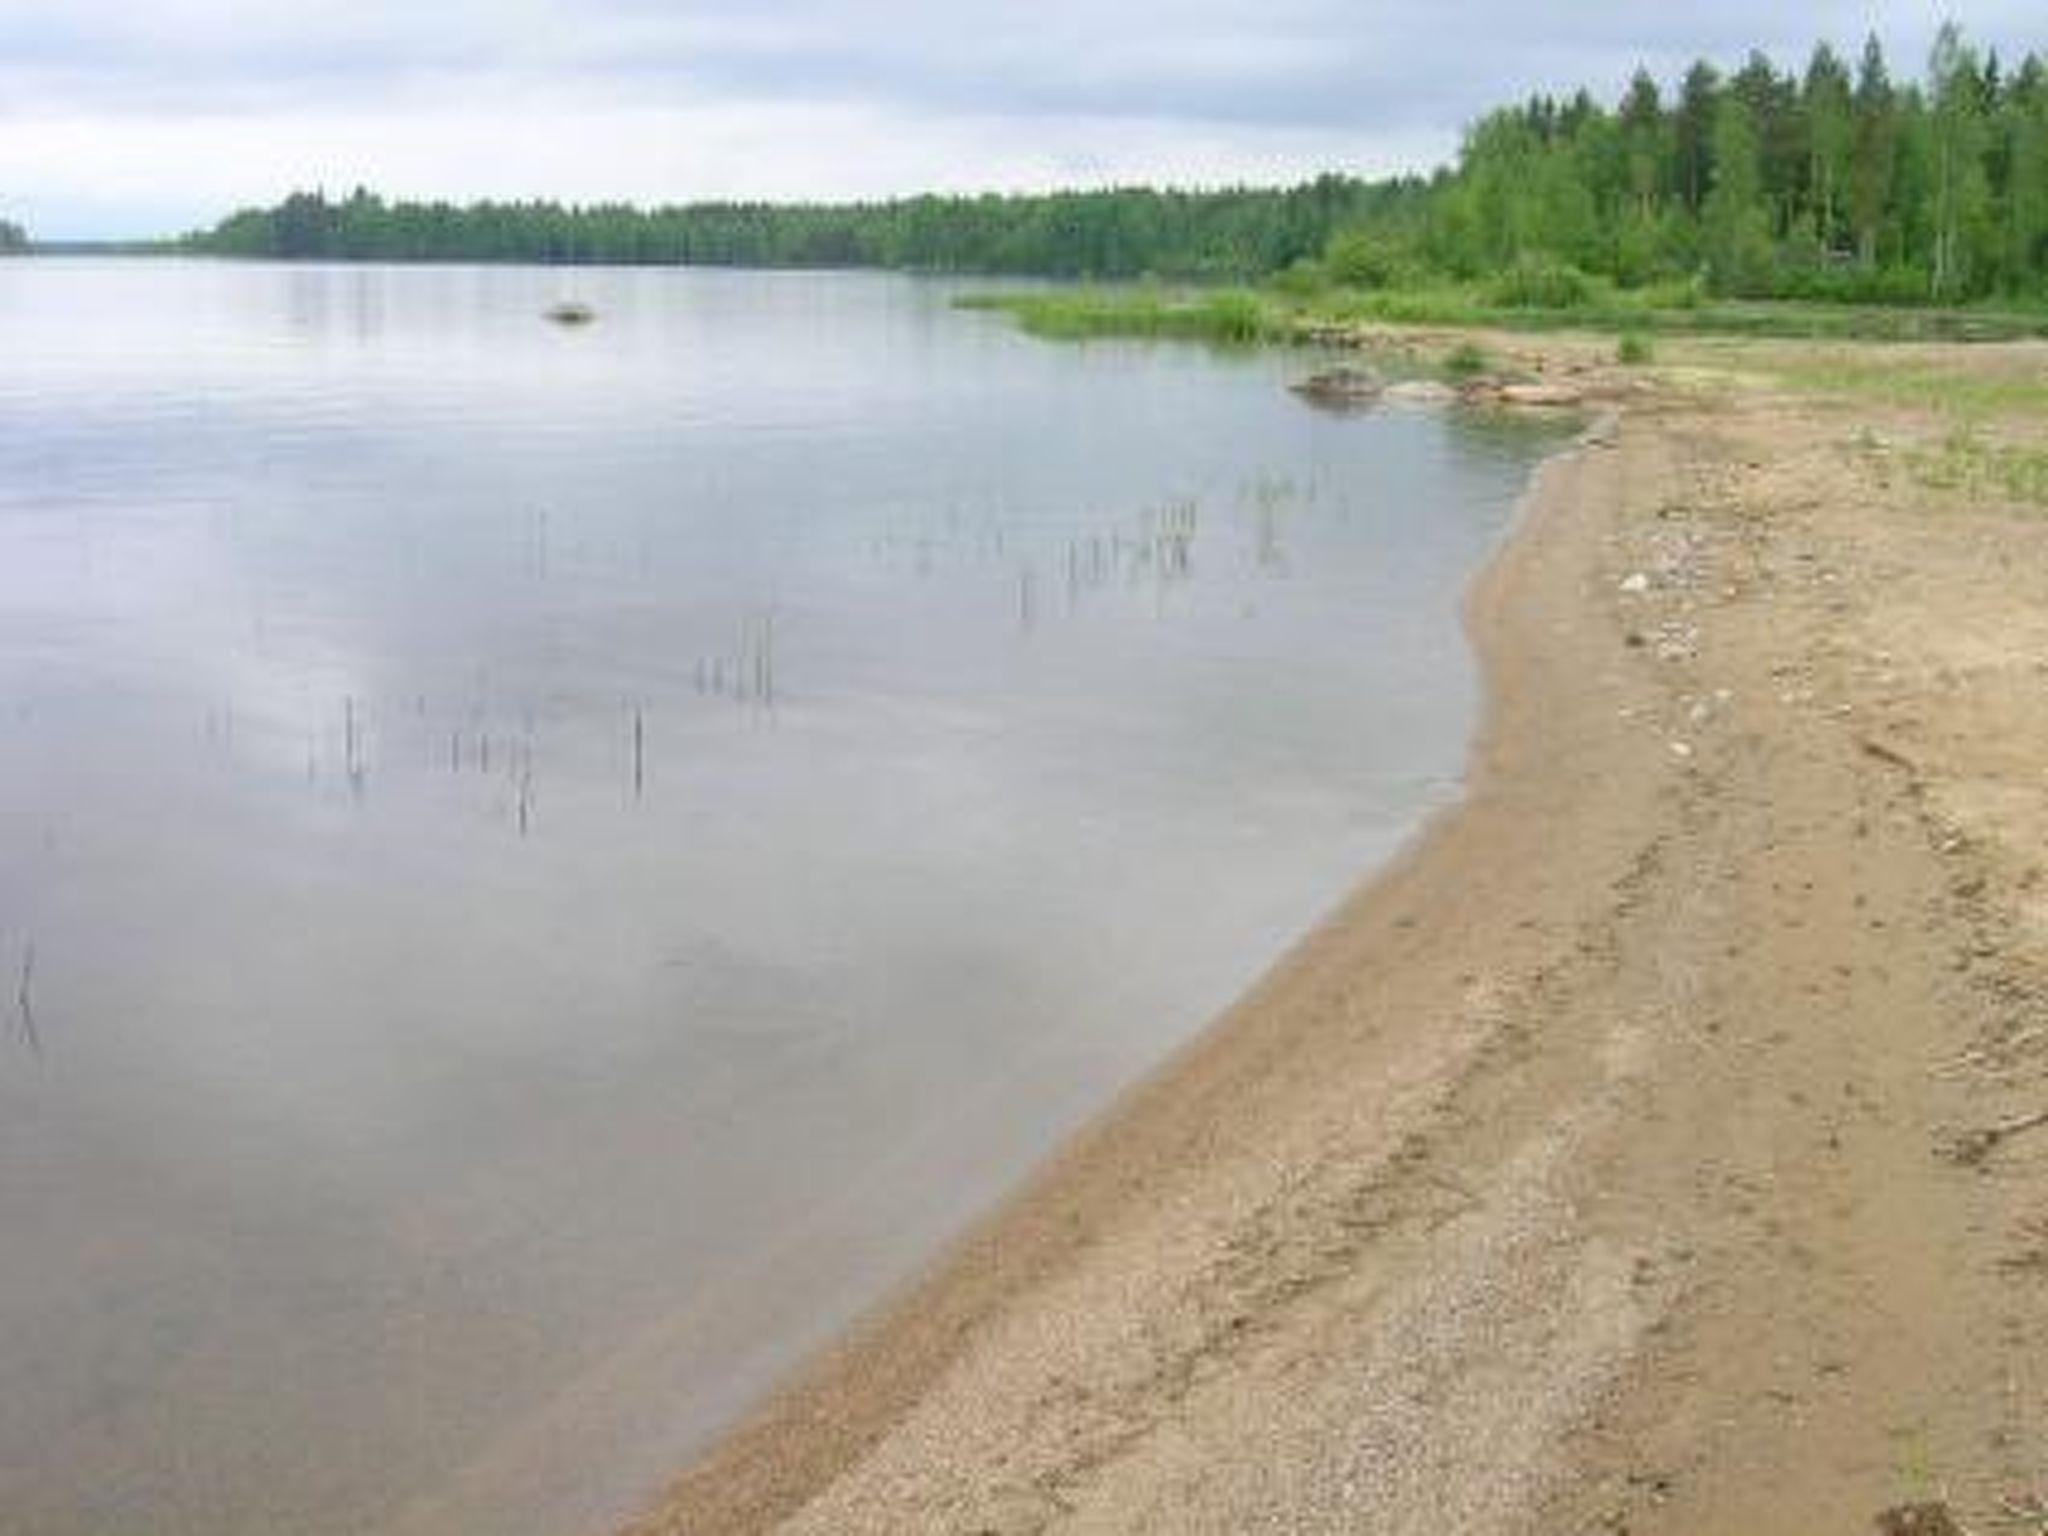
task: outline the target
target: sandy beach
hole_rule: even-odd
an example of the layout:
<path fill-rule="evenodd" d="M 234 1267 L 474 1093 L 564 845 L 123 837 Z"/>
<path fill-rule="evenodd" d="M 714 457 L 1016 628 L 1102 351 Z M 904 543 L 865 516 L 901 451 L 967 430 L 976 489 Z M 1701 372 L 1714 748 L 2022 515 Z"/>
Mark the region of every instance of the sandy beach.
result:
<path fill-rule="evenodd" d="M 1967 1530 L 2048 1530 L 2048 842 L 2048 520 L 2024 473 L 2043 446 L 2048 347 L 1839 349 L 1727 342 L 1669 346 L 1647 373 L 1612 367 L 1612 342 L 1490 340 L 1615 404 L 1608 422 L 1539 471 L 1514 536 L 1471 589 L 1468 620 L 1489 684 L 1465 795 L 1198 1040 L 1126 1095 L 930 1269 L 691 1467 L 632 1532 L 1867 1532 L 1886 1510 L 1939 1503 Z"/>

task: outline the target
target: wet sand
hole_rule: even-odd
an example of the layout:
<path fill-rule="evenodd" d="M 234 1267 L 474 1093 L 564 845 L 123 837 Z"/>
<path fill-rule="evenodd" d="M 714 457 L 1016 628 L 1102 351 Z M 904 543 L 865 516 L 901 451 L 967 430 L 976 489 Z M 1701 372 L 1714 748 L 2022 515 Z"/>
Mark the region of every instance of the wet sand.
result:
<path fill-rule="evenodd" d="M 1490 689 L 1463 799 L 1199 1039 L 1138 1086 L 897 1297 L 690 1468 L 632 1532 L 1863 1531 L 1888 1506 L 1943 1501 L 1977 1530 L 2039 1510 L 2048 1493 L 2048 1195 L 2048 926 L 2040 863 L 2048 805 L 2048 517 L 1994 487 L 1944 488 L 1936 459 L 1951 394 L 1818 399 L 1773 382 L 1813 356 L 1792 348 L 1697 345 L 1669 351 L 1651 381 L 1606 370 L 1593 343 L 1544 342 L 1542 361 L 1626 402 L 1611 427 L 1539 471 L 1517 533 L 1473 587 L 1468 616 Z M 1884 353 L 1933 377 L 2043 379 L 2048 348 Z M 2039 410 L 1990 394 L 1990 439 L 2040 445 Z"/>

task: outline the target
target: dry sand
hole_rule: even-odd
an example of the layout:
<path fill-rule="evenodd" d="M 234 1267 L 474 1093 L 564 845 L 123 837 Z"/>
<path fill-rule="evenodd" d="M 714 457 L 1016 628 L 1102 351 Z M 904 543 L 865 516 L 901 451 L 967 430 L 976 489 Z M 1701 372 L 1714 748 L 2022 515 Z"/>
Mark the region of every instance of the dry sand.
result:
<path fill-rule="evenodd" d="M 1947 430 L 1941 389 L 1917 405 L 1821 401 L 1771 388 L 1769 371 L 1813 359 L 1787 349 L 1694 347 L 1646 386 L 1591 365 L 1592 346 L 1550 342 L 1543 360 L 1629 398 L 1611 427 L 1541 470 L 1517 534 L 1474 587 L 1469 618 L 1491 685 L 1466 796 L 1203 1037 L 1121 1101 L 903 1295 L 821 1359 L 685 1475 L 634 1532 L 1865 1532 L 1888 1506 L 1943 1501 L 1973 1531 L 2048 1529 L 2048 1126 L 2021 1128 L 2048 1098 L 2048 520 L 2041 508 L 1937 489 L 1915 447 Z M 2048 380 L 2048 350 L 1884 353 L 1931 375 Z M 2002 417 L 1992 392 L 1992 434 L 2039 434 L 2024 397 Z"/>

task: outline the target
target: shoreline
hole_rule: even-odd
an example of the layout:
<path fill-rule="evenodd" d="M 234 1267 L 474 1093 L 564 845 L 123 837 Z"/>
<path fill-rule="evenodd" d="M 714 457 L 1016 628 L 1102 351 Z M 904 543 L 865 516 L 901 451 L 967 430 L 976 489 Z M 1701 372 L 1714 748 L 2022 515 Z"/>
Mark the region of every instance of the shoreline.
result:
<path fill-rule="evenodd" d="M 1850 1529 L 1926 1490 L 1900 1474 L 1900 1422 L 1920 1423 L 1941 1490 L 1969 1507 L 2048 1426 L 2048 1402 L 1995 1393 L 2017 1329 L 2048 1328 L 2048 1296 L 2014 1293 L 1986 1244 L 2009 1241 L 2025 1194 L 1937 1154 L 1940 1125 L 2004 1124 L 1970 1076 L 1930 1076 L 1927 1063 L 1995 1051 L 2022 1031 L 1982 999 L 2030 994 L 2032 951 L 1957 930 L 1954 831 L 1929 832 L 1937 776 L 1910 752 L 1859 736 L 1870 681 L 1843 654 L 1886 617 L 1879 590 L 1845 570 L 1918 552 L 1927 527 L 1903 520 L 1877 549 L 1829 441 L 1769 392 L 1710 398 L 1667 386 L 1538 469 L 1506 538 L 1469 589 L 1464 610 L 1485 683 L 1463 794 L 1222 1017 L 1122 1096 L 914 1280 L 720 1439 L 629 1532 L 1187 1530 Z"/>
<path fill-rule="evenodd" d="M 1260 1000 L 1328 961 L 1315 953 L 1329 932 L 1370 920 L 1359 910 L 1431 858 L 1433 845 L 1465 814 L 1474 797 L 1473 776 L 1486 770 L 1503 709 L 1494 631 L 1524 543 L 1537 536 L 1547 505 L 1544 480 L 1560 462 L 1591 451 L 1587 441 L 1613 429 L 1611 413 L 1536 465 L 1496 548 L 1473 576 L 1462 600 L 1464 626 L 1480 663 L 1482 694 L 1459 799 L 1429 816 L 1384 866 L 1368 874 L 1323 923 L 1297 941 L 1245 995 L 1113 1100 L 1053 1151 L 1021 1184 L 718 1439 L 666 1495 L 661 1509 L 627 1526 L 628 1533 L 769 1529 L 872 1445 L 962 1351 L 966 1335 L 1015 1298 L 1052 1279 L 1087 1242 L 1089 1233 L 1137 1202 L 1209 1116 L 1212 1096 L 1229 1091 L 1252 1042 L 1241 1039 L 1246 1023 L 1276 1022 Z M 1094 1171 L 1112 1164 L 1123 1173 L 1105 1188 Z"/>

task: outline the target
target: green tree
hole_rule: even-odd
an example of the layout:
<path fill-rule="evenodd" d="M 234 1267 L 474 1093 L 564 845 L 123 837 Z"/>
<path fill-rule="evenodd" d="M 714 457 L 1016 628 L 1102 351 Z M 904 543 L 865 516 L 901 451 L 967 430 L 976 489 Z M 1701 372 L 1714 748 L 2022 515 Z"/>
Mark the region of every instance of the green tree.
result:
<path fill-rule="evenodd" d="M 1703 241 L 1714 286 L 1723 293 L 1755 294 L 1768 288 L 1772 255 L 1770 217 L 1764 197 L 1759 147 L 1750 107 L 1742 96 L 1731 91 L 1723 100 L 1716 117 L 1713 141 L 1715 176 L 1703 210 Z"/>
<path fill-rule="evenodd" d="M 1852 102 L 1852 139 L 1850 183 L 1850 214 L 1862 263 L 1867 269 L 1878 265 L 1878 241 L 1893 190 L 1899 135 L 1898 104 L 1879 40 L 1874 33 L 1867 38 L 1861 57 Z"/>
<path fill-rule="evenodd" d="M 1711 64 L 1699 60 L 1686 72 L 1673 122 L 1674 149 L 1679 192 L 1688 211 L 1696 215 L 1702 210 L 1713 177 L 1712 140 L 1722 89 L 1719 73 Z"/>
<path fill-rule="evenodd" d="M 1854 140 L 1854 110 L 1849 73 L 1832 48 L 1823 43 L 1812 52 L 1802 85 L 1802 107 L 1809 148 L 1809 197 L 1815 235 L 1823 250 L 1834 250 L 1842 225 L 1844 193 L 1849 182 Z"/>
<path fill-rule="evenodd" d="M 1647 223 L 1654 220 L 1665 177 L 1667 127 L 1657 84 L 1647 71 L 1639 68 L 1633 76 L 1619 114 L 1627 165 L 1628 186 L 1637 218 Z"/>
<path fill-rule="evenodd" d="M 1932 293 L 1938 299 L 1951 297 L 1968 287 L 1981 250 L 1989 197 L 1984 162 L 1986 143 L 1983 82 L 1974 53 L 1963 44 L 1959 29 L 1951 21 L 1940 28 L 1930 61 L 1929 92 L 1933 194 L 1930 262 Z"/>
<path fill-rule="evenodd" d="M 2048 70 L 2037 57 L 2030 56 L 2015 75 L 2007 93 L 2002 117 L 2006 139 L 2006 173 L 2003 272 L 2008 288 L 2043 287 L 2048 275 Z"/>
<path fill-rule="evenodd" d="M 1782 235 L 1792 229 L 1803 194 L 1806 163 L 1796 83 L 1788 76 L 1781 76 L 1765 54 L 1752 50 L 1742 69 L 1729 80 L 1727 93 L 1745 105 L 1755 142 L 1759 193 L 1767 208 L 1771 232 Z"/>

